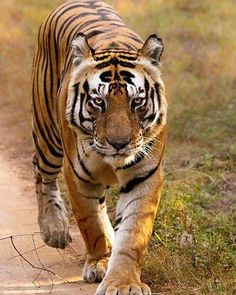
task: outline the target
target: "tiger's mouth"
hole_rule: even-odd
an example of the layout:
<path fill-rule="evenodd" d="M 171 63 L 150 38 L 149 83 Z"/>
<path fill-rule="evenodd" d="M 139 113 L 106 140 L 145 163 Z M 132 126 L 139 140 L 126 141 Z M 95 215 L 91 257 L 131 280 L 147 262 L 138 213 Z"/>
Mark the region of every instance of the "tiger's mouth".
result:
<path fill-rule="evenodd" d="M 142 150 L 142 145 L 141 143 L 138 145 L 136 145 L 132 147 L 127 147 L 124 149 L 117 150 L 111 149 L 105 148 L 107 149 L 101 149 L 100 147 L 96 146 L 94 147 L 97 153 L 101 155 L 104 161 L 113 166 L 121 166 L 126 165 L 134 161 L 137 156 L 137 155 L 141 153 L 143 149 Z"/>
<path fill-rule="evenodd" d="M 115 158 L 116 157 L 125 158 L 136 154 L 140 151 L 141 147 L 141 146 L 136 148 L 132 148 L 124 150 L 120 150 L 116 151 L 108 149 L 102 149 L 96 146 L 94 146 L 95 149 L 97 153 L 104 157 L 111 157 Z"/>
<path fill-rule="evenodd" d="M 103 144 L 100 142 L 95 138 L 94 139 L 94 147 L 97 152 L 102 155 L 105 156 L 117 157 L 118 156 L 123 157 L 127 157 L 133 154 L 135 154 L 142 148 L 143 140 L 139 140 L 138 142 L 131 143 L 130 141 L 128 144 L 116 146 L 108 143 L 107 144 Z"/>

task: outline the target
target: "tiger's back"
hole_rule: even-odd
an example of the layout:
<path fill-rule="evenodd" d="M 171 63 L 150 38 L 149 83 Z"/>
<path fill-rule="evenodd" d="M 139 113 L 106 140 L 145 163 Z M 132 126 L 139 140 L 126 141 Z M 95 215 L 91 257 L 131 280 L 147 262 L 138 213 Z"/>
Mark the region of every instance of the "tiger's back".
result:
<path fill-rule="evenodd" d="M 167 104 L 165 99 L 164 86 L 160 76 L 160 59 L 163 49 L 163 42 L 155 35 L 151 35 L 144 43 L 140 37 L 126 26 L 115 10 L 107 4 L 101 1 L 80 0 L 67 2 L 53 11 L 42 24 L 39 31 L 33 69 L 32 107 L 33 117 L 33 136 L 35 151 L 33 158 L 36 182 L 36 190 L 39 208 L 38 220 L 44 241 L 52 247 L 64 248 L 71 240 L 66 209 L 61 198 L 57 178 L 63 165 L 65 178 L 73 211 L 87 248 L 87 258 L 84 268 L 83 276 L 86 281 L 90 282 L 103 280 L 97 291 L 98 295 L 118 293 L 121 295 L 130 290 L 139 294 L 150 294 L 150 289 L 140 281 L 140 267 L 147 244 L 150 237 L 162 187 L 162 160 L 166 137 L 166 116 Z M 115 236 L 106 212 L 106 186 L 116 182 L 120 185 L 120 196 L 117 206 Z"/>
<path fill-rule="evenodd" d="M 101 1 L 91 1 L 82 0 L 78 1 L 71 1 L 61 5 L 50 14 L 41 25 L 38 36 L 38 40 L 35 59 L 34 66 L 40 70 L 43 66 L 46 73 L 49 66 L 51 74 L 50 77 L 54 79 L 50 83 L 58 90 L 62 78 L 65 72 L 68 71 L 72 64 L 71 44 L 78 33 L 84 33 L 86 36 L 91 47 L 97 54 L 109 51 L 119 51 L 125 53 L 137 55 L 138 50 L 142 47 L 143 43 L 142 39 L 125 25 L 122 19 L 111 6 Z M 48 60 L 48 65 L 43 65 L 44 60 Z M 56 91 L 53 91 L 54 96 L 56 97 Z M 45 82 L 46 86 L 49 84 Z"/>

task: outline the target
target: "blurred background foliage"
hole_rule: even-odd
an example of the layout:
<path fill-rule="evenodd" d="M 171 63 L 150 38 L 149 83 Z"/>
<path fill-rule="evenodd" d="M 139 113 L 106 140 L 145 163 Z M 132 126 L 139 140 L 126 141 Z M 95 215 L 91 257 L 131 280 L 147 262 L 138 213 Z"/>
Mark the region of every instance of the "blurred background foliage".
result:
<path fill-rule="evenodd" d="M 166 181 L 165 190 L 156 222 L 150 248 L 145 261 L 143 279 L 152 286 L 153 292 L 164 294 L 236 294 L 236 171 L 235 167 L 236 153 L 236 34 L 235 26 L 236 14 L 236 4 L 234 0 L 168 0 L 108 0 L 122 15 L 128 26 L 145 38 L 156 31 L 164 41 L 165 49 L 162 59 L 162 69 L 169 106 L 169 128 L 168 145 L 166 153 Z M 38 28 L 41 22 L 51 10 L 64 1 L 54 0 L 0 0 L 1 15 L 0 28 L 0 114 L 1 118 L 0 138 L 5 147 L 4 151 L 14 159 L 24 162 L 29 171 L 29 160 L 32 150 L 30 134 L 30 94 L 31 90 L 30 81 L 32 60 Z M 111 190 L 111 197 L 108 205 L 111 217 L 114 213 L 114 205 L 116 198 L 115 190 Z"/>

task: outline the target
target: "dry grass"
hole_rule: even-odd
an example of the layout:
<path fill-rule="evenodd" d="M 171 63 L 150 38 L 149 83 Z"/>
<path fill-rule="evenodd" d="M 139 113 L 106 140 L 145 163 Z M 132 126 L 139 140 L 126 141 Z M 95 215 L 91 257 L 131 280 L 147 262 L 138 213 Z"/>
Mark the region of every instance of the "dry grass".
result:
<path fill-rule="evenodd" d="M 152 285 L 153 291 L 163 294 L 236 294 L 236 264 L 235 260 L 236 248 L 236 208 L 235 204 L 236 182 L 235 162 L 236 158 L 236 77 L 235 73 L 236 55 L 236 33 L 235 29 L 236 9 L 234 0 L 215 0 L 214 4 L 209 0 L 172 0 L 168 1 L 158 0 L 135 0 L 131 1 L 117 0 L 110 0 L 131 27 L 144 38 L 154 32 L 158 32 L 165 42 L 165 52 L 163 58 L 163 75 L 166 83 L 169 106 L 169 142 L 166 157 L 166 186 L 149 251 L 144 268 L 144 279 Z M 60 1 L 2 0 L 0 4 L 2 14 L 0 26 L 0 41 L 1 45 L 0 58 L 0 107 L 1 125 L 0 136 L 11 155 L 24 160 L 29 158 L 31 148 L 30 129 L 30 74 L 37 29 L 41 21 Z M 192 239 L 184 248 L 180 241 L 186 231 Z M 114 207 L 113 198 L 109 205 L 112 211 Z M 8 136 L 3 138 L 7 131 Z M 2 143 L 0 147 L 3 151 Z"/>

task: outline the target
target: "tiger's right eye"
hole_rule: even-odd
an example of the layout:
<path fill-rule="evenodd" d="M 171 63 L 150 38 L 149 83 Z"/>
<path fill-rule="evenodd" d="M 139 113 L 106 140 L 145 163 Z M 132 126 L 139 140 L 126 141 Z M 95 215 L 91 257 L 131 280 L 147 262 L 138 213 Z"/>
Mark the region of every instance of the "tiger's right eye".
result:
<path fill-rule="evenodd" d="M 143 99 L 143 98 L 138 97 L 133 100 L 133 101 L 135 105 L 138 105 L 142 103 Z"/>

